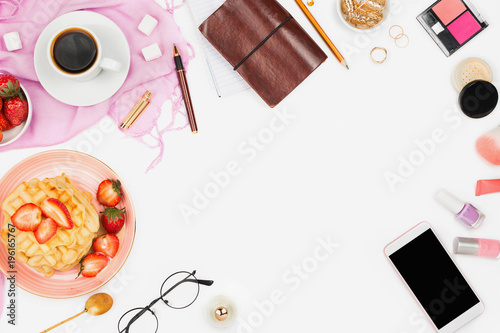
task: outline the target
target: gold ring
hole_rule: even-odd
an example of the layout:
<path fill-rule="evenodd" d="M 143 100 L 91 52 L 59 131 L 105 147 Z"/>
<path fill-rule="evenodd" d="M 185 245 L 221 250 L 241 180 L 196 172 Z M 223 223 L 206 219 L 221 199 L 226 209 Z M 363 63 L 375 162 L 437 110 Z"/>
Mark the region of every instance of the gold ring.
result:
<path fill-rule="evenodd" d="M 409 44 L 409 39 L 408 35 L 404 34 L 400 34 L 396 39 L 395 37 L 395 43 L 397 47 L 402 48 L 406 48 Z M 400 44 L 399 45 L 398 40 L 402 38 L 402 37 L 406 37 L 406 43 L 404 44 Z"/>
<path fill-rule="evenodd" d="M 397 25 L 393 25 L 389 30 L 389 34 L 391 38 L 396 39 L 400 36 L 403 35 L 404 35 L 404 30 L 401 26 Z M 397 34 L 396 37 L 393 36 L 391 32 L 393 28 L 397 28 L 401 29 L 401 33 Z"/>
<path fill-rule="evenodd" d="M 314 0 L 308 0 L 307 3 L 309 6 L 313 6 L 314 4 Z"/>
<path fill-rule="evenodd" d="M 370 57 L 373 63 L 380 64 L 384 63 L 387 58 L 387 54 L 388 54 L 386 49 L 382 47 L 376 47 L 372 49 L 370 53 Z M 383 59 L 378 60 L 374 59 L 373 54 L 373 53 L 378 50 L 380 50 L 384 51 L 385 55 Z"/>

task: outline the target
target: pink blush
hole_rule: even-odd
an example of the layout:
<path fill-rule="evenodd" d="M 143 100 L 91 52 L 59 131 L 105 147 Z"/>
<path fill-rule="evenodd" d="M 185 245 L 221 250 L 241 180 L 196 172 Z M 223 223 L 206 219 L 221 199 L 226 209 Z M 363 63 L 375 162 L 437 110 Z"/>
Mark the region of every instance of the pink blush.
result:
<path fill-rule="evenodd" d="M 455 38 L 459 44 L 462 44 L 472 37 L 476 33 L 482 28 L 469 11 L 468 11 L 462 15 L 452 23 L 448 27 L 448 29 Z"/>
<path fill-rule="evenodd" d="M 458 16 L 466 10 L 465 5 L 459 0 L 442 0 L 432 8 L 434 12 L 439 18 L 443 23 L 444 25 L 448 25 L 452 21 Z"/>

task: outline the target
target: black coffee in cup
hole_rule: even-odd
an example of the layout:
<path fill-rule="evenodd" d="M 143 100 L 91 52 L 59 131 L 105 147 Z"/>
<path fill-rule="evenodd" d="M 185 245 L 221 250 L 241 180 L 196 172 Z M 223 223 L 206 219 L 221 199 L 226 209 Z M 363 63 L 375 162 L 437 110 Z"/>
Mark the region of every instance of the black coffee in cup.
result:
<path fill-rule="evenodd" d="M 97 44 L 92 35 L 83 29 L 75 28 L 71 28 L 61 32 L 53 41 L 51 49 L 51 53 L 52 59 L 58 68 L 65 72 L 72 74 L 79 74 L 84 72 L 93 66 L 97 58 L 98 52 Z"/>

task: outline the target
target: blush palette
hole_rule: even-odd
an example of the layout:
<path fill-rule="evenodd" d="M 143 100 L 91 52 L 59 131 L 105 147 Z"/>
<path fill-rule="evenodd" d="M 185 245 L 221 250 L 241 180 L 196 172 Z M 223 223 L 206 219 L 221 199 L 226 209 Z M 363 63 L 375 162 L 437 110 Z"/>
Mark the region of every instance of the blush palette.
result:
<path fill-rule="evenodd" d="M 439 0 L 417 17 L 417 19 L 445 54 L 447 56 L 451 55 L 489 25 L 481 16 L 472 4 L 467 0 Z"/>

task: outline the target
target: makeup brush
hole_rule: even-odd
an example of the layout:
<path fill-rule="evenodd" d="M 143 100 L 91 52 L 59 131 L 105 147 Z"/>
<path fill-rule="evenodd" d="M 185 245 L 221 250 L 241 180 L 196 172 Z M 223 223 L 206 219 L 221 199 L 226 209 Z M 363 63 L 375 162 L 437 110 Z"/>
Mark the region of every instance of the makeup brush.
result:
<path fill-rule="evenodd" d="M 486 160 L 491 163 L 495 165 L 500 165 L 500 127 L 496 127 L 496 128 L 480 136 L 476 142 L 476 149 L 479 154 Z"/>

